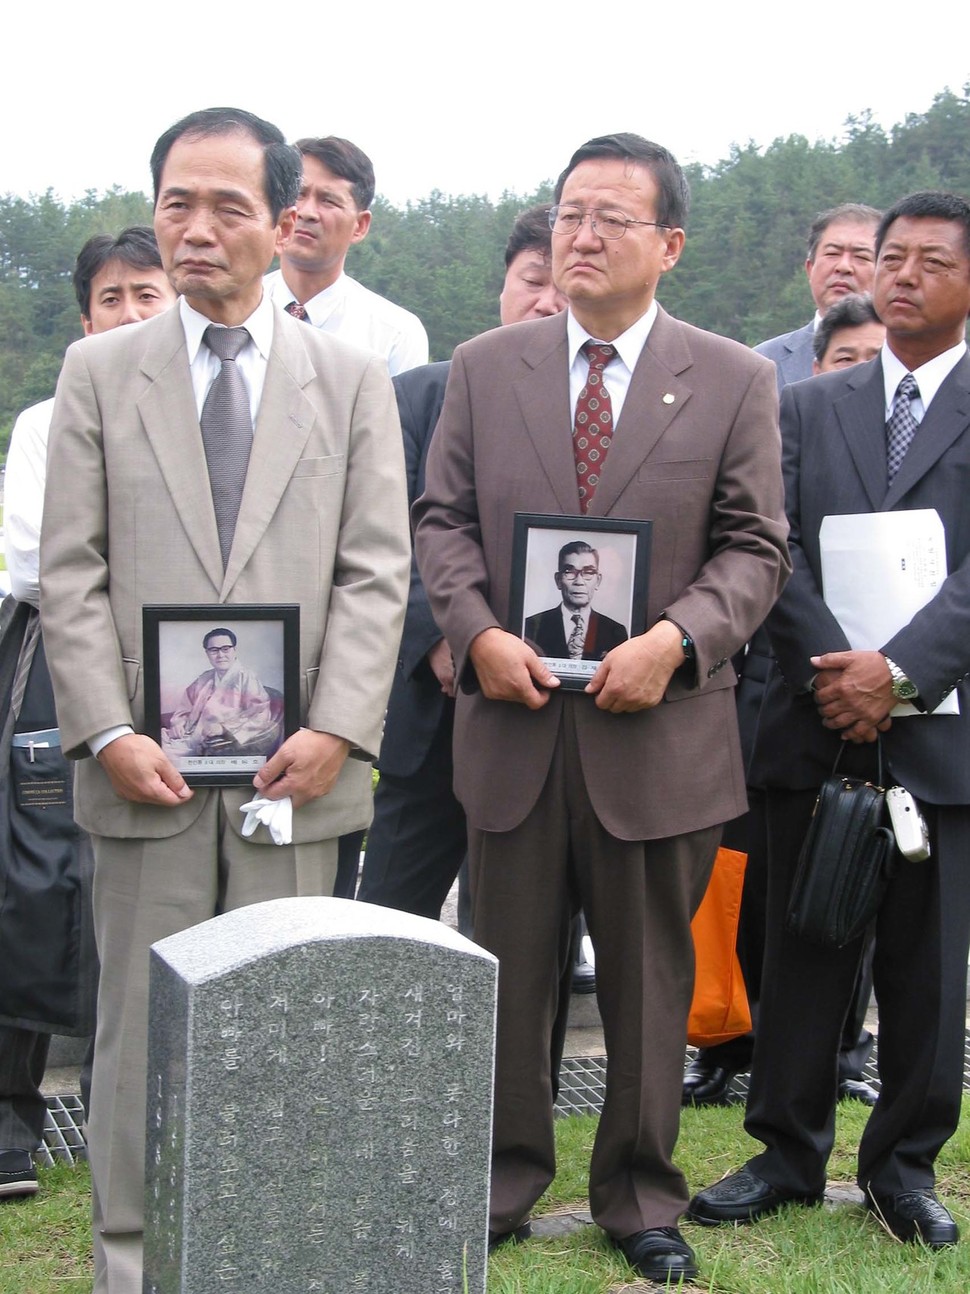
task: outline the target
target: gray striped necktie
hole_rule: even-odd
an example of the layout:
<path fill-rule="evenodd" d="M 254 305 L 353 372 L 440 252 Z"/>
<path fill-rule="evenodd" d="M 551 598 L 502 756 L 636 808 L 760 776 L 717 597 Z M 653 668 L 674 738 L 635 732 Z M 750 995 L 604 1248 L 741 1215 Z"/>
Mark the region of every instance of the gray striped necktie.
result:
<path fill-rule="evenodd" d="M 251 337 L 244 327 L 227 328 L 209 325 L 203 335 L 204 344 L 221 360 L 221 367 L 205 398 L 200 421 L 223 563 L 227 565 L 248 467 L 253 434 L 249 395 L 235 359 Z"/>

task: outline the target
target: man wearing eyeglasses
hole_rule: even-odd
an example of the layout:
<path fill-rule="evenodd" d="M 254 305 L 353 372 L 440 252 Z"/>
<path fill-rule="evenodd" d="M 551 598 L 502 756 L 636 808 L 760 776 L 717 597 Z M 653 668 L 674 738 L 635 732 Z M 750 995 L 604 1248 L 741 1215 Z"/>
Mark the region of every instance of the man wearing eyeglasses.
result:
<path fill-rule="evenodd" d="M 593 599 L 602 582 L 598 552 L 584 541 L 572 541 L 561 548 L 554 580 L 562 598 L 560 605 L 526 618 L 524 637 L 534 644 L 542 656 L 561 659 L 602 660 L 611 649 L 628 638 L 627 630 L 622 624 L 592 609 Z"/>
<path fill-rule="evenodd" d="M 623 133 L 591 140 L 574 154 L 558 183 L 551 217 L 553 278 L 569 304 L 565 314 L 488 333 L 457 348 L 428 462 L 426 492 L 415 506 L 417 557 L 435 617 L 453 650 L 459 687 L 455 727 L 455 785 L 468 818 L 475 938 L 500 958 L 490 1246 L 527 1237 L 530 1211 L 555 1174 L 550 1046 L 573 913 L 582 905 L 596 953 L 597 992 L 608 1056 L 606 1093 L 590 1166 L 590 1213 L 641 1275 L 662 1282 L 692 1278 L 697 1262 L 676 1226 L 689 1198 L 683 1176 L 673 1163 L 693 977 L 690 919 L 705 890 L 723 823 L 744 810 L 745 795 L 729 660 L 763 619 L 788 576 L 774 372 L 771 363 L 736 344 L 672 320 L 655 302 L 657 284 L 681 256 L 689 194 L 682 171 L 666 148 Z M 653 520 L 646 631 L 610 648 L 584 691 L 564 691 L 533 647 L 508 629 L 514 513 Z"/>

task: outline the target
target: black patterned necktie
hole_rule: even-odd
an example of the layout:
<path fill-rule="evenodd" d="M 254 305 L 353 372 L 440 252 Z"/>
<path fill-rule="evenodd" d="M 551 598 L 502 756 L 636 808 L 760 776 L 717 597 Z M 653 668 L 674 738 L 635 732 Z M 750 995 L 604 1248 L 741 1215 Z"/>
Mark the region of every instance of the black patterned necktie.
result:
<path fill-rule="evenodd" d="M 202 336 L 205 344 L 221 361 L 221 367 L 206 396 L 200 421 L 223 563 L 227 565 L 248 468 L 253 432 L 249 395 L 235 359 L 251 337 L 244 327 L 225 328 L 209 325 Z"/>
<path fill-rule="evenodd" d="M 310 322 L 308 314 L 304 306 L 299 303 L 294 299 L 284 307 L 285 311 L 293 317 L 301 321 Z"/>
<path fill-rule="evenodd" d="M 897 388 L 890 417 L 886 425 L 888 483 L 892 483 L 915 435 L 919 425 L 912 411 L 912 401 L 919 397 L 919 390 L 913 374 L 907 373 L 900 382 Z"/>
<path fill-rule="evenodd" d="M 600 479 L 606 455 L 612 440 L 613 418 L 611 397 L 603 381 L 604 368 L 617 353 L 612 345 L 587 341 L 581 348 L 589 360 L 589 370 L 586 384 L 581 391 L 577 400 L 573 437 L 574 452 L 581 512 L 586 514 Z"/>

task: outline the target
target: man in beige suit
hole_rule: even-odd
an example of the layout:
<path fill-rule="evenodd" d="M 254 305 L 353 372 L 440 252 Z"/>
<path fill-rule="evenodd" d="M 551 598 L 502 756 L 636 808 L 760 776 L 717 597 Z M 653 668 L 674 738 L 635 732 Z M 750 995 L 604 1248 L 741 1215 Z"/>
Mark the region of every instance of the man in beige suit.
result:
<path fill-rule="evenodd" d="M 490 1243 L 528 1235 L 528 1214 L 555 1173 L 550 1042 L 572 914 L 582 904 L 596 951 L 597 990 L 609 1060 L 606 1097 L 590 1168 L 590 1211 L 641 1274 L 661 1282 L 693 1276 L 696 1261 L 675 1225 L 687 1202 L 686 1183 L 673 1162 L 694 964 L 689 919 L 703 894 L 723 822 L 744 810 L 744 787 L 729 661 L 767 612 L 788 574 L 774 373 L 770 364 L 744 348 L 670 319 L 653 301 L 659 278 L 677 264 L 689 196 L 683 174 L 667 150 L 631 134 L 594 139 L 576 153 L 558 182 L 552 217 L 554 280 L 570 305 L 565 314 L 494 331 L 457 348 L 428 464 L 426 493 L 415 506 L 417 556 L 434 615 L 453 650 L 460 687 L 455 724 L 456 791 L 468 815 L 475 937 L 500 958 Z M 534 650 L 508 629 L 514 513 L 573 515 L 653 520 L 646 631 L 609 650 L 584 692 L 563 693 Z M 598 359 L 613 412 L 613 432 L 593 471 L 574 455 L 586 433 L 569 434 L 588 400 L 594 366 L 582 347 L 611 343 Z"/>
<path fill-rule="evenodd" d="M 301 161 L 276 128 L 239 109 L 213 109 L 186 117 L 160 138 L 152 156 L 156 231 L 165 267 L 183 301 L 152 321 L 78 343 L 68 351 L 54 410 L 41 558 L 42 614 L 65 752 L 78 759 L 76 817 L 93 836 L 96 860 L 95 922 L 103 969 L 89 1133 L 93 1181 L 96 1294 L 140 1294 L 148 948 L 160 938 L 241 905 L 287 895 L 328 893 L 333 883 L 338 834 L 365 825 L 371 809 L 367 773 L 353 755 L 377 752 L 408 582 L 409 552 L 400 429 L 386 365 L 287 317 L 263 297 L 262 278 L 279 239 L 292 228 Z M 293 845 L 274 846 L 262 827 L 252 840 L 242 839 L 239 807 L 251 790 L 191 790 L 154 741 L 144 733 L 142 608 L 145 603 L 258 604 L 299 603 L 301 726 L 253 779 L 260 794 L 293 801 Z M 203 447 L 206 394 L 234 361 L 253 428 L 234 530 L 225 528 L 225 491 L 217 488 L 225 443 Z M 218 359 L 211 324 L 246 328 L 236 361 Z"/>

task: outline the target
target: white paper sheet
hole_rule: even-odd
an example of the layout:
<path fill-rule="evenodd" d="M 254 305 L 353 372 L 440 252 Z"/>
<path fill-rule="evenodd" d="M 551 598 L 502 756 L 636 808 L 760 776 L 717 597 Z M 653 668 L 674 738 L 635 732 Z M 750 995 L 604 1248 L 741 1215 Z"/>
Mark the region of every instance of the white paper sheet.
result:
<path fill-rule="evenodd" d="M 947 574 L 944 526 L 935 508 L 826 516 L 819 531 L 824 601 L 841 625 L 853 650 L 878 650 L 936 595 Z M 955 690 L 948 695 L 932 714 L 960 714 Z M 909 703 L 899 703 L 891 713 L 895 718 L 922 714 Z"/>

